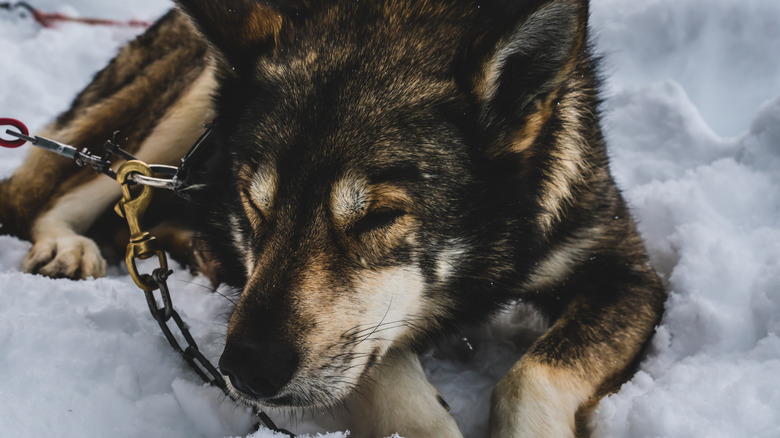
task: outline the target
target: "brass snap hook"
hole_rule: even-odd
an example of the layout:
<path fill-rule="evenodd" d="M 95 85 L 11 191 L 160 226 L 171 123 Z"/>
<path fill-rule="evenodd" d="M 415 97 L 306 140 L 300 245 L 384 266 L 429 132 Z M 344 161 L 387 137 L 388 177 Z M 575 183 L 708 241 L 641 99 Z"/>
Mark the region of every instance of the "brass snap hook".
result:
<path fill-rule="evenodd" d="M 167 259 L 164 252 L 160 248 L 157 241 L 149 232 L 144 230 L 142 223 L 143 216 L 151 203 L 153 188 L 149 186 L 143 185 L 139 194 L 134 196 L 130 186 L 133 181 L 133 176 L 137 174 L 148 177 L 152 177 L 153 173 L 150 167 L 145 163 L 135 160 L 130 160 L 121 165 L 117 173 L 117 180 L 122 188 L 123 197 L 115 207 L 116 213 L 127 221 L 131 234 L 127 249 L 125 261 L 130 274 L 136 284 L 142 289 L 148 292 L 158 289 L 158 285 L 150 275 L 143 275 L 139 273 L 136 263 L 136 259 L 146 259 L 156 255 L 159 261 L 160 268 L 167 271 Z"/>
<path fill-rule="evenodd" d="M 134 242 L 142 240 L 148 233 L 143 230 L 141 224 L 142 219 L 151 202 L 152 192 L 152 188 L 147 186 L 142 186 L 141 191 L 138 196 L 134 197 L 130 187 L 133 175 L 138 174 L 150 177 L 153 176 L 151 168 L 145 163 L 136 160 L 128 161 L 121 165 L 117 173 L 117 180 L 121 186 L 123 197 L 118 203 L 115 208 L 116 213 L 121 217 L 126 219 L 130 228 L 131 236 L 130 241 Z"/>

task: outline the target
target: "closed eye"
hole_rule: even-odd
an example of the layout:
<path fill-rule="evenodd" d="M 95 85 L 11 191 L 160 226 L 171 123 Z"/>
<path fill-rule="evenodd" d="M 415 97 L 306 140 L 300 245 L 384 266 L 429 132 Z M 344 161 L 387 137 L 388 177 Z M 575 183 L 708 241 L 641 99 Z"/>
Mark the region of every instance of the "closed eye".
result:
<path fill-rule="evenodd" d="M 357 235 L 386 228 L 394 224 L 399 219 L 407 213 L 403 210 L 383 209 L 370 211 L 359 220 L 350 228 L 349 233 Z"/>
<path fill-rule="evenodd" d="M 248 191 L 244 190 L 242 193 L 244 200 L 244 205 L 249 207 L 252 212 L 254 217 L 249 217 L 254 221 L 252 222 L 256 221 L 260 223 L 265 222 L 266 219 L 264 214 L 260 208 L 256 204 L 252 199 L 251 195 Z M 253 224 L 256 226 L 259 224 Z"/>

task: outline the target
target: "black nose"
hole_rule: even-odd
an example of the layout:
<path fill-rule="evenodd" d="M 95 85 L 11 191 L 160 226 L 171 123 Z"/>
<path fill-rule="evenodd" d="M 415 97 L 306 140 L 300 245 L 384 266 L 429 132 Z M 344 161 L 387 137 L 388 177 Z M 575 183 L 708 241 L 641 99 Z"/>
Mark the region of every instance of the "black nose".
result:
<path fill-rule="evenodd" d="M 275 396 L 292 378 L 299 364 L 298 354 L 289 346 L 280 342 L 273 341 L 267 342 L 256 342 L 236 341 L 232 342 L 228 340 L 224 351 L 219 361 L 219 367 L 221 372 L 228 377 L 232 385 L 240 391 L 255 398 L 270 398 Z"/>

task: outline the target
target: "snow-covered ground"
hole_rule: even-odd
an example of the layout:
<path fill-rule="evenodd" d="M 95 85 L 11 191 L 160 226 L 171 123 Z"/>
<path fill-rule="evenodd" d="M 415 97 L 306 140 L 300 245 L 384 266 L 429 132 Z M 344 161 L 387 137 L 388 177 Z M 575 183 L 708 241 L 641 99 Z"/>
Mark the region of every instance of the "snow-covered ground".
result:
<path fill-rule="evenodd" d="M 652 258 L 670 291 L 666 314 L 637 376 L 600 404 L 593 419 L 596 437 L 780 437 L 780 100 L 780 1 L 770 0 L 593 0 L 592 22 L 597 50 L 604 55 L 607 98 L 604 114 L 615 174 L 635 212 Z M 251 417 L 211 388 L 205 387 L 169 348 L 147 313 L 144 298 L 121 268 L 113 267 L 108 278 L 83 283 L 23 275 L 19 266 L 30 244 L 2 235 L 0 247 L 0 436 L 7 437 L 218 437 L 251 435 Z M 134 30 L 68 25 L 50 31 L 0 12 L 0 116 L 21 118 L 35 130 L 61 111 Z M 484 437 L 490 387 L 511 364 L 513 348 L 524 348 L 539 330 L 538 317 L 524 308 L 515 315 L 504 315 L 499 323 L 470 335 L 473 352 L 461 344 L 425 362 L 427 370 L 446 397 L 467 437 Z M 178 269 L 171 282 L 174 301 L 208 356 L 218 358 L 225 301 L 206 289 L 207 281 Z M 32 3 L 45 10 L 85 16 L 151 20 L 170 6 L 167 0 L 37 0 Z M 273 419 L 300 433 L 332 432 L 331 438 L 344 436 L 326 415 L 318 419 L 271 412 Z M 8 176 L 26 152 L 0 150 L 0 177 Z M 258 431 L 254 438 L 272 437 L 269 431 Z"/>

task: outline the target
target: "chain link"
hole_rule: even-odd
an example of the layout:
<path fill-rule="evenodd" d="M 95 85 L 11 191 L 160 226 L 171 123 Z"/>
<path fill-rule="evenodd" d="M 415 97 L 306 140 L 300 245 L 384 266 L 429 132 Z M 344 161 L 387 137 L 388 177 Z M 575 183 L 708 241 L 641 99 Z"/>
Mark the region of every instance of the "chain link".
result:
<path fill-rule="evenodd" d="M 152 177 L 153 173 L 151 167 L 141 161 L 133 160 L 124 163 L 117 172 L 117 180 L 122 187 L 123 197 L 116 206 L 115 211 L 127 221 L 131 234 L 126 256 L 127 267 L 133 280 L 144 292 L 151 315 L 156 321 L 171 347 L 180 354 L 196 373 L 206 382 L 221 389 L 232 400 L 237 401 L 233 394 L 229 392 L 223 376 L 200 351 L 186 324 L 173 306 L 167 280 L 174 271 L 168 270 L 167 259 L 156 238 L 143 229 L 142 218 L 151 201 L 152 187 L 144 185 L 139 194 L 134 195 L 129 186 L 140 176 Z M 253 406 L 254 413 L 268 429 L 294 437 L 292 432 L 277 427 L 267 414 Z M 154 269 L 151 274 L 143 274 L 138 271 L 136 260 L 148 259 L 157 255 L 159 267 Z M 186 343 L 186 347 L 182 347 L 168 323 L 172 320 Z M 159 291 L 161 306 L 159 306 L 155 291 Z"/>

